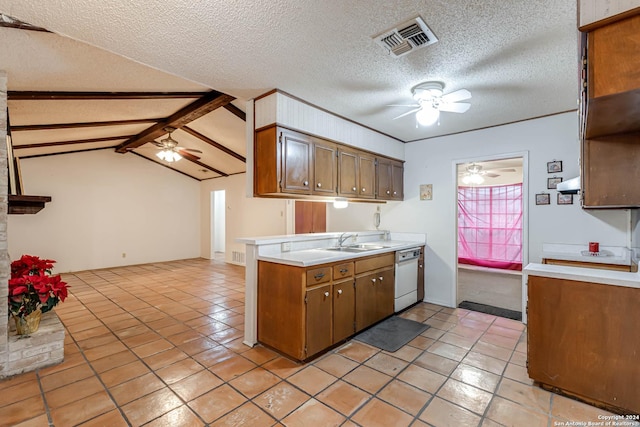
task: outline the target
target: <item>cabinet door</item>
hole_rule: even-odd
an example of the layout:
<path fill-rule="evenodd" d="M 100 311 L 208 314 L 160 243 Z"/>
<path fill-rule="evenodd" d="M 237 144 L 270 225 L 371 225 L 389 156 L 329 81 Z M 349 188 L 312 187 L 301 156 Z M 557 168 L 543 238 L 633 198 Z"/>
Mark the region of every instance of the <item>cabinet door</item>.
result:
<path fill-rule="evenodd" d="M 377 168 L 376 179 L 377 185 L 376 198 L 386 200 L 391 199 L 392 193 L 392 166 L 390 160 L 382 158 L 377 158 Z"/>
<path fill-rule="evenodd" d="M 316 288 L 308 289 L 305 297 L 306 307 L 306 357 L 309 357 L 327 348 L 332 345 L 332 333 L 333 329 L 332 318 L 332 307 L 331 284 L 327 284 Z"/>
<path fill-rule="evenodd" d="M 333 284 L 333 344 L 346 339 L 355 333 L 354 323 L 355 321 L 355 294 L 354 279 L 344 281 Z"/>
<path fill-rule="evenodd" d="M 363 198 L 375 198 L 375 157 L 362 153 L 358 155 L 358 174 L 359 178 L 358 197 Z"/>
<path fill-rule="evenodd" d="M 391 181 L 392 183 L 391 198 L 395 200 L 403 200 L 403 178 L 404 168 L 402 162 L 391 162 L 391 173 L 392 177 Z"/>
<path fill-rule="evenodd" d="M 424 301 L 425 293 L 425 287 L 424 276 L 425 272 L 424 265 L 424 253 L 425 249 L 422 247 L 420 257 L 418 261 L 418 269 L 417 292 L 417 297 L 419 302 Z"/>
<path fill-rule="evenodd" d="M 336 146 L 329 144 L 321 144 L 317 142 L 314 144 L 313 169 L 314 173 L 313 190 L 314 194 L 329 196 L 336 195 L 337 166 L 336 153 Z"/>
<path fill-rule="evenodd" d="M 385 270 L 380 271 L 375 274 L 376 281 L 375 310 L 374 322 L 381 320 L 388 316 L 392 315 L 394 311 L 394 292 L 395 286 L 394 282 L 395 276 L 393 267 Z"/>
<path fill-rule="evenodd" d="M 308 194 L 310 193 L 311 165 L 311 154 L 312 144 L 310 139 L 306 136 L 291 132 L 282 131 L 283 173 L 282 191 L 286 192 Z"/>
<path fill-rule="evenodd" d="M 377 295 L 376 291 L 377 279 L 377 275 L 374 273 L 368 274 L 356 278 L 355 295 L 355 308 L 356 332 L 357 332 L 373 324 L 376 320 L 376 305 Z"/>
<path fill-rule="evenodd" d="M 358 188 L 359 184 L 358 179 L 358 157 L 356 153 L 342 150 L 338 150 L 338 155 L 338 191 L 339 195 L 355 197 L 358 195 Z"/>

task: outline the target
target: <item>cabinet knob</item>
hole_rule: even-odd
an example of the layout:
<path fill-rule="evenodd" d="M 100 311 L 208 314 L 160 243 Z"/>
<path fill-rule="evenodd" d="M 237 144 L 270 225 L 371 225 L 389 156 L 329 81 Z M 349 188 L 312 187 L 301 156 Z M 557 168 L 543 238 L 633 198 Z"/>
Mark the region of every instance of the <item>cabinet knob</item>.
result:
<path fill-rule="evenodd" d="M 308 181 L 304 180 L 306 181 L 303 181 L 303 185 L 306 186 L 308 186 Z"/>
<path fill-rule="evenodd" d="M 338 271 L 342 274 L 344 274 L 348 272 L 349 270 L 345 268 L 342 268 Z"/>
<path fill-rule="evenodd" d="M 329 296 L 329 292 L 328 291 L 324 293 L 324 296 L 327 297 Z"/>
<path fill-rule="evenodd" d="M 376 281 L 376 278 L 372 278 L 371 280 L 374 285 Z"/>
<path fill-rule="evenodd" d="M 397 193 L 395 190 L 393 193 L 394 196 L 398 194 Z"/>
<path fill-rule="evenodd" d="M 423 265 L 421 264 L 419 264 L 419 268 L 423 268 Z"/>
<path fill-rule="evenodd" d="M 340 295 L 343 293 L 342 289 L 340 289 L 336 292 Z"/>
<path fill-rule="evenodd" d="M 323 278 L 324 277 L 324 273 L 318 273 L 314 275 L 314 279 L 319 280 Z"/>
<path fill-rule="evenodd" d="M 390 193 L 389 189 L 388 191 L 387 189 L 386 194 L 389 195 Z"/>
<path fill-rule="evenodd" d="M 366 188 L 363 187 L 362 190 L 362 192 L 366 192 Z"/>
<path fill-rule="evenodd" d="M 319 183 L 317 183 L 317 187 L 320 188 L 322 187 L 322 185 L 319 181 Z"/>
<path fill-rule="evenodd" d="M 356 187 L 352 187 L 352 191 L 357 191 L 357 188 Z"/>
<path fill-rule="evenodd" d="M 379 279 L 382 283 L 383 280 L 383 276 L 380 276 Z"/>

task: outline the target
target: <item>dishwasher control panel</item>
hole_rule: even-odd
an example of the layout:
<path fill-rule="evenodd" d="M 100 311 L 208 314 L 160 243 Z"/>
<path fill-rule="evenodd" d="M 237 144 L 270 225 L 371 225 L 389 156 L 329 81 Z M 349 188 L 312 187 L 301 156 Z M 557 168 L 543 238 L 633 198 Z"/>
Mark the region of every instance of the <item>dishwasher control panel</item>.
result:
<path fill-rule="evenodd" d="M 412 248 L 407 250 L 397 251 L 396 254 L 396 263 L 400 263 L 406 261 L 408 261 L 412 259 L 419 258 L 420 254 L 420 248 Z"/>

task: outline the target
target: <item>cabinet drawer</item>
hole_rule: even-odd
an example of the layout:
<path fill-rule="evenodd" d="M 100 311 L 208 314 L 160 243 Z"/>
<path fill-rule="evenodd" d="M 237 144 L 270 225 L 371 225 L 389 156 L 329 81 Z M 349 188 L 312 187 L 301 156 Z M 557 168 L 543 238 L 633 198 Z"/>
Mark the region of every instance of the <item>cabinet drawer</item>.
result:
<path fill-rule="evenodd" d="M 306 285 L 311 286 L 323 283 L 329 282 L 331 279 L 331 267 L 321 267 L 307 270 L 306 277 Z"/>
<path fill-rule="evenodd" d="M 395 261 L 395 252 L 391 252 L 386 254 L 355 261 L 355 274 L 359 274 L 365 272 L 385 267 L 392 266 Z"/>
<path fill-rule="evenodd" d="M 354 270 L 354 262 L 347 262 L 349 263 L 338 264 L 333 267 L 333 275 L 335 281 L 339 279 L 353 276 Z"/>

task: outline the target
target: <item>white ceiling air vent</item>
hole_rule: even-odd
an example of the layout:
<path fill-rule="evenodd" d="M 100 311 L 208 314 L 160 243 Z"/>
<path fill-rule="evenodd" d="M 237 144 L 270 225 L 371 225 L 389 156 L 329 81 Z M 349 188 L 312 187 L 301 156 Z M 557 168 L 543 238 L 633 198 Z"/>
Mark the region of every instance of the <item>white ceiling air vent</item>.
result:
<path fill-rule="evenodd" d="M 421 17 L 418 16 L 393 28 L 373 37 L 374 41 L 381 46 L 392 55 L 396 57 L 402 56 L 417 49 L 422 48 L 437 42 L 437 38 L 429 28 Z"/>

